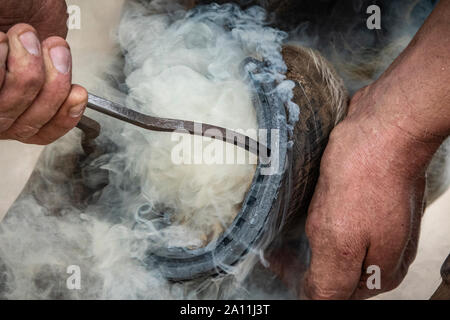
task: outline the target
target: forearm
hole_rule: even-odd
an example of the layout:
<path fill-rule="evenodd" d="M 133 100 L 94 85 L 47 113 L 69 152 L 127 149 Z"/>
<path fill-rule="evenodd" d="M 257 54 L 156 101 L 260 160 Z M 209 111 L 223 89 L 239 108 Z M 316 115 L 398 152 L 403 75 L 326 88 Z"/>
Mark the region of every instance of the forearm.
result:
<path fill-rule="evenodd" d="M 379 104 L 385 110 L 378 110 L 385 114 L 393 124 L 423 142 L 441 142 L 450 134 L 450 0 L 441 0 L 433 12 L 405 50 L 374 85 L 379 94 L 386 93 L 390 96 L 398 97 L 396 101 L 391 101 L 388 109 L 386 104 Z"/>

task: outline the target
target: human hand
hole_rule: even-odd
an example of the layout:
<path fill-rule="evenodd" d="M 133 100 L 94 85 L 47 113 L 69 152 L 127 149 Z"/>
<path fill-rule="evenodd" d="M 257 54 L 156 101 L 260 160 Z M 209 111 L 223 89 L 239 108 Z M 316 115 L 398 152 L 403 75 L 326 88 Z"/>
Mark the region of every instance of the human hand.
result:
<path fill-rule="evenodd" d="M 310 267 L 306 274 L 303 293 L 306 297 L 314 299 L 364 299 L 393 289 L 399 285 L 415 257 L 419 235 L 420 223 L 424 208 L 425 173 L 429 161 L 442 140 L 433 137 L 426 141 L 409 130 L 401 115 L 389 114 L 390 106 L 407 101 L 402 95 L 401 90 L 393 89 L 392 84 L 389 80 L 383 79 L 359 91 L 351 101 L 348 117 L 333 130 L 321 163 L 320 177 L 309 210 L 306 229 L 312 252 Z M 371 265 L 379 266 L 381 274 L 381 288 L 370 290 L 366 283 L 368 277 L 367 270 Z"/>
<path fill-rule="evenodd" d="M 317 299 L 367 298 L 395 288 L 404 277 L 416 254 L 421 218 L 424 207 L 423 201 L 427 167 L 433 155 L 441 144 L 450 134 L 450 104 L 448 63 L 450 42 L 441 39 L 449 39 L 449 27 L 450 1 L 440 1 L 409 45 L 377 81 L 357 93 L 351 102 L 348 116 L 332 133 L 322 161 L 319 181 L 309 209 L 306 230 L 312 250 L 311 262 L 303 286 L 306 297 Z M 366 285 L 367 269 L 371 265 L 379 266 L 381 273 L 381 289 L 369 290 Z"/>
<path fill-rule="evenodd" d="M 1 1 L 0 23 L 2 30 L 8 29 L 7 33 L 0 32 L 0 139 L 11 139 L 32 144 L 49 144 L 70 131 L 80 120 L 87 101 L 87 93 L 85 89 L 77 85 L 71 85 L 72 60 L 68 43 L 60 36 L 45 37 L 50 34 L 66 35 L 66 17 L 64 1 L 33 1 L 31 7 L 29 2 Z M 13 24 L 19 21 L 26 21 L 32 23 L 36 28 L 24 23 L 19 23 L 10 27 L 9 23 Z M 19 10 L 23 4 L 27 4 L 23 12 Z M 38 37 L 45 40 L 41 42 Z"/>
<path fill-rule="evenodd" d="M 0 0 L 0 31 L 6 33 L 10 28 L 19 23 L 25 23 L 29 24 L 35 28 L 42 41 L 51 36 L 57 36 L 65 38 L 68 30 L 66 22 L 68 17 L 66 4 L 64 0 L 30 0 L 26 1 L 8 0 Z"/>

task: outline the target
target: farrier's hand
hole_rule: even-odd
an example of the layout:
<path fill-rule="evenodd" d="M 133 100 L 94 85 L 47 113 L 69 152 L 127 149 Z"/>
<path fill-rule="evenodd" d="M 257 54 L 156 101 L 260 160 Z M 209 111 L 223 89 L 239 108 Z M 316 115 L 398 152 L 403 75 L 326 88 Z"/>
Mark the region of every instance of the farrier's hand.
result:
<path fill-rule="evenodd" d="M 61 0 L 22 1 L 0 0 L 0 30 L 5 31 L 0 33 L 0 139 L 11 139 L 33 144 L 49 144 L 66 133 L 78 123 L 84 110 L 87 99 L 87 93 L 85 89 L 79 86 L 71 84 L 71 60 L 70 48 L 64 38 L 67 32 L 66 21 L 67 17 L 65 2 Z"/>
<path fill-rule="evenodd" d="M 19 23 L 26 23 L 31 25 L 38 31 L 41 41 L 51 36 L 57 36 L 65 38 L 67 34 L 67 26 L 66 22 L 68 17 L 66 4 L 64 0 L 0 0 L 0 31 L 6 33 L 10 28 Z"/>
<path fill-rule="evenodd" d="M 325 298 L 366 298 L 396 287 L 404 277 L 416 253 L 421 218 L 424 206 L 425 176 L 428 164 L 435 152 L 450 134 L 450 75 L 449 71 L 450 51 L 450 0 L 441 0 L 409 45 L 387 70 L 374 83 L 358 92 L 351 101 L 348 117 L 334 129 L 322 160 L 319 181 L 309 209 L 306 230 L 312 249 L 311 263 L 302 287 L 295 264 L 285 259 L 274 268 L 282 278 L 302 288 L 307 297 L 316 299 Z M 369 290 L 366 285 L 367 268 L 374 265 L 381 269 L 381 290 Z M 293 275 L 297 275 L 297 280 L 293 282 Z"/>
<path fill-rule="evenodd" d="M 382 85 L 376 83 L 357 93 L 351 102 L 349 115 L 332 133 L 322 161 L 319 181 L 309 211 L 306 229 L 312 250 L 311 263 L 304 282 L 304 292 L 308 298 L 319 299 L 331 299 L 366 298 L 392 289 L 398 286 L 405 275 L 416 254 L 421 219 L 424 207 L 423 200 L 425 184 L 425 173 L 428 162 L 438 144 L 422 141 L 406 130 L 397 125 L 395 117 L 388 119 L 389 107 L 401 101 L 408 101 L 399 94 L 393 95 Z M 381 269 L 381 290 L 369 290 L 366 284 L 368 275 L 367 268 L 373 264 Z M 386 110 L 381 113 L 376 110 Z"/>
<path fill-rule="evenodd" d="M 285 282 L 292 285 L 307 297 L 317 299 L 366 298 L 396 287 L 403 278 L 416 253 L 421 218 L 424 206 L 425 175 L 429 161 L 442 143 L 450 134 L 450 75 L 449 71 L 450 51 L 450 0 L 441 0 L 409 45 L 387 70 L 374 83 L 358 92 L 352 99 L 347 118 L 333 130 L 322 160 L 319 180 L 309 210 L 306 228 L 312 251 L 310 266 L 303 283 L 300 278 L 302 265 L 288 247 L 275 251 L 270 259 L 272 268 Z M 366 285 L 367 268 L 374 265 L 381 269 L 381 290 L 369 290 Z"/>

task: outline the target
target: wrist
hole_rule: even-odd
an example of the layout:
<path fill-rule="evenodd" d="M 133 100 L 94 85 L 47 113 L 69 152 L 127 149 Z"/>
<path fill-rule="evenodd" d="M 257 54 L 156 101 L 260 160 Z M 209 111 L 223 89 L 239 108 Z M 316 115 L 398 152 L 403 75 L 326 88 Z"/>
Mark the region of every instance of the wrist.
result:
<path fill-rule="evenodd" d="M 415 121 L 411 121 L 408 112 L 400 111 L 406 106 L 398 94 L 390 93 L 390 89 L 386 88 L 384 84 L 374 83 L 357 93 L 351 101 L 349 115 L 344 122 L 344 127 L 348 127 L 350 132 L 361 137 L 358 144 L 367 144 L 366 156 L 373 165 L 379 166 L 380 172 L 408 178 L 414 178 L 424 174 L 433 156 L 445 138 L 422 129 Z"/>
<path fill-rule="evenodd" d="M 386 71 L 372 86 L 375 96 L 383 100 L 381 104 L 384 112 L 395 125 L 422 141 L 441 143 L 450 135 L 450 89 L 448 85 L 450 81 L 450 25 L 448 18 L 450 11 L 449 2 L 445 5 L 441 1 L 439 10 L 435 10 L 429 20 L 413 39 L 409 45 Z"/>
<path fill-rule="evenodd" d="M 416 140 L 426 143 L 436 143 L 441 144 L 450 133 L 450 118 L 449 120 L 450 101 L 447 93 L 436 90 L 437 84 L 432 88 L 427 86 L 419 80 L 420 76 L 415 74 L 403 66 L 399 66 L 390 73 L 383 76 L 372 85 L 373 94 L 379 101 L 375 104 L 377 113 L 388 123 L 398 128 Z"/>

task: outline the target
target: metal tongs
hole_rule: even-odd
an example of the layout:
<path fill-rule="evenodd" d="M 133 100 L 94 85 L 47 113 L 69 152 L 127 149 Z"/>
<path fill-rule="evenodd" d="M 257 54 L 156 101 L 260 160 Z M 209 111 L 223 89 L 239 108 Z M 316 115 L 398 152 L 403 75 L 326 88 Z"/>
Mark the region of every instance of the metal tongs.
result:
<path fill-rule="evenodd" d="M 143 114 L 111 101 L 89 93 L 87 107 L 91 109 L 114 118 L 151 131 L 168 132 L 173 132 L 178 130 L 182 132 L 186 131 L 192 135 L 197 135 L 217 139 L 240 147 L 258 156 L 265 157 L 270 157 L 270 149 L 264 145 L 253 139 L 237 132 L 226 129 L 222 127 L 190 121 L 156 117 Z M 85 116 L 84 115 L 77 127 L 85 132 L 96 131 L 99 133 L 100 125 L 95 121 Z M 211 132 L 220 132 L 220 135 L 215 135 Z M 92 134 L 93 138 L 95 138 L 95 134 Z"/>

